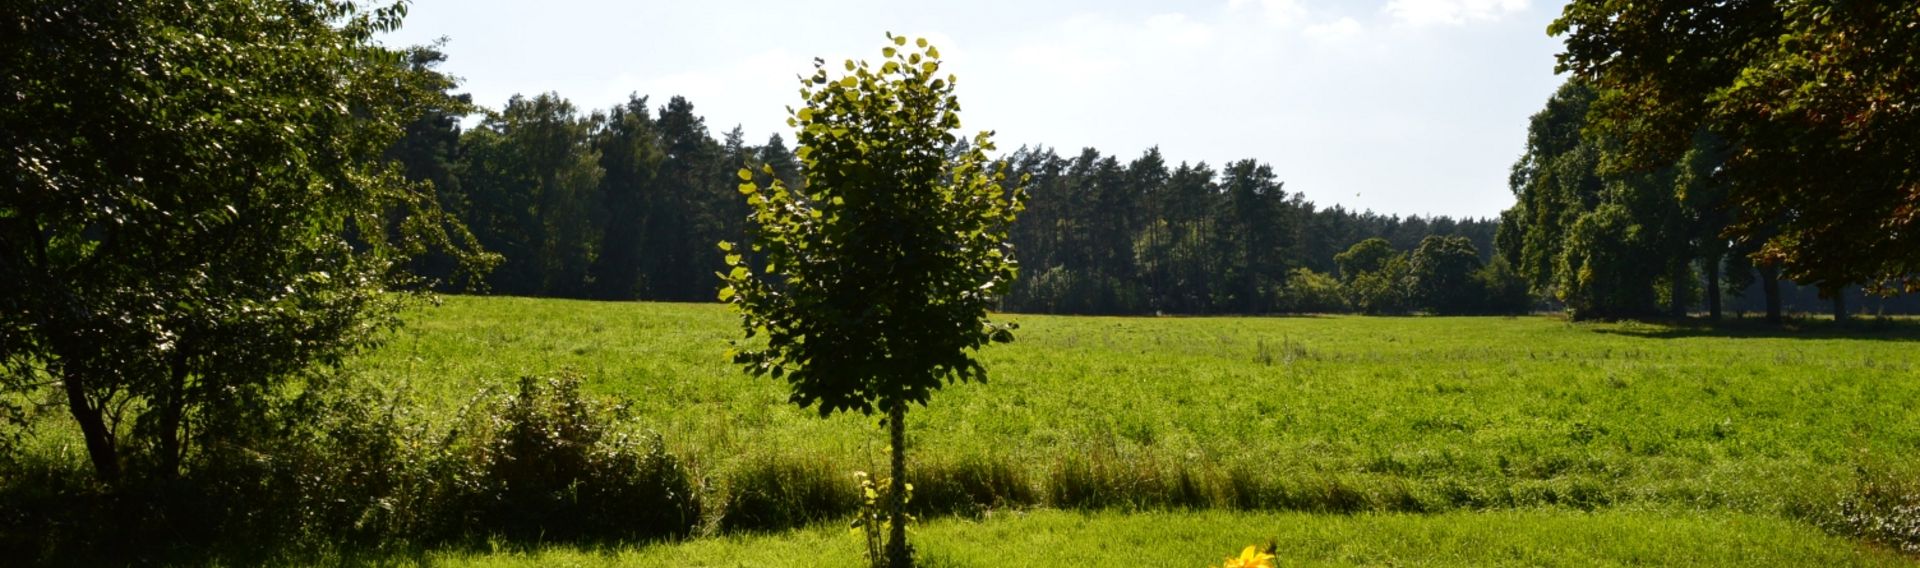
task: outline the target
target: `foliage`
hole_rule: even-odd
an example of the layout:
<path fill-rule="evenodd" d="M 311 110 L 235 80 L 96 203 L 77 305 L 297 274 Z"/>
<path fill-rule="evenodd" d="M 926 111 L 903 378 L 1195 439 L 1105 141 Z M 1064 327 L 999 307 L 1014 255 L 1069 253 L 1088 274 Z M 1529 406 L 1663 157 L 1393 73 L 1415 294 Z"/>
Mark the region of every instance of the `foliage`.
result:
<path fill-rule="evenodd" d="M 885 568 L 887 560 L 884 548 L 884 537 L 890 530 L 890 524 L 895 520 L 888 518 L 886 505 L 895 499 L 883 494 L 884 488 L 891 485 L 884 480 L 877 485 L 866 472 L 854 472 L 861 494 L 861 504 L 851 524 L 851 529 L 863 537 L 866 547 L 868 565 L 872 568 Z M 911 503 L 913 484 L 905 484 L 905 494 L 898 501 L 906 503 Z M 909 525 L 916 521 L 910 516 L 905 519 Z"/>
<path fill-rule="evenodd" d="M 951 77 L 938 78 L 937 50 L 922 45 L 919 53 L 886 48 L 888 61 L 877 70 L 847 62 L 857 73 L 831 81 L 823 62 L 804 84 L 808 106 L 794 113 L 792 123 L 800 129 L 800 153 L 809 173 L 807 188 L 790 188 L 780 181 L 761 189 L 743 169 L 741 190 L 755 208 L 751 256 L 723 242 L 732 269 L 720 297 L 739 312 L 749 337 L 765 335 L 765 348 L 740 347 L 734 360 L 756 374 L 783 378 L 795 386 L 792 401 L 828 415 L 836 411 L 870 412 L 924 401 L 945 380 L 983 380 L 985 370 L 968 354 L 991 340 L 1011 340 L 1010 327 L 988 323 L 985 311 L 1013 277 L 1015 268 L 1004 240 L 1006 227 L 1020 208 L 1020 191 L 1000 188 L 1001 171 L 988 163 L 984 152 L 993 147 L 985 132 L 953 161 L 943 151 L 957 140 L 948 131 L 959 126 Z M 749 263 L 764 257 L 762 268 Z"/>
<path fill-rule="evenodd" d="M 701 504 L 694 479 L 678 459 L 667 453 L 658 435 L 637 436 L 617 429 L 616 422 L 625 410 L 582 395 L 578 375 L 564 375 L 558 378 L 521 377 L 517 393 L 483 407 L 479 422 L 466 427 L 476 438 L 454 454 L 456 473 L 440 481 L 437 489 L 446 493 L 451 535 L 491 534 L 518 541 L 584 541 L 674 538 L 688 536 L 701 521 Z"/>
<path fill-rule="evenodd" d="M 1391 260 L 1400 254 L 1386 239 L 1375 237 L 1358 242 L 1334 257 L 1334 261 L 1338 265 L 1341 279 L 1345 282 L 1351 282 L 1362 274 L 1378 272 L 1384 269 Z"/>
<path fill-rule="evenodd" d="M 490 276 L 491 293 L 587 298 L 692 301 L 707 299 L 724 283 L 710 271 L 725 255 L 709 246 L 718 239 L 745 245 L 748 207 L 735 193 L 737 167 L 747 163 L 755 183 L 768 188 L 776 178 L 790 188 L 803 184 L 802 165 L 778 135 L 757 146 L 746 144 L 738 128 L 715 138 L 685 98 L 650 108 L 647 97 L 634 97 L 605 111 L 581 112 L 554 93 L 513 99 L 471 131 L 460 132 L 450 110 L 438 111 L 412 125 L 395 152 L 410 176 L 435 184 L 443 206 L 477 230 L 476 243 L 506 253 L 508 267 Z M 1465 236 L 1481 251 L 1492 251 L 1494 224 L 1488 220 L 1383 215 L 1334 207 L 1322 209 L 1281 187 L 1270 168 L 1250 159 L 1232 163 L 1223 173 L 1203 163 L 1168 165 L 1155 148 L 1128 162 L 1090 148 L 1066 158 L 1047 148 L 1022 148 L 1006 155 L 1008 190 L 1029 178 L 1033 195 L 1008 234 L 1028 270 L 997 299 L 997 308 L 1010 311 L 1089 314 L 1200 313 L 1287 311 L 1286 278 L 1295 267 L 1334 273 L 1334 255 L 1353 242 L 1376 237 L 1404 250 L 1430 235 Z M 417 268 L 430 275 L 447 273 L 445 258 L 432 257 Z M 431 50 L 418 52 L 417 64 L 430 67 L 444 57 Z M 945 151 L 959 152 L 967 145 L 961 140 Z"/>
<path fill-rule="evenodd" d="M 1396 253 L 1384 262 L 1378 270 L 1358 273 L 1346 286 L 1346 302 L 1362 313 L 1370 315 L 1388 315 L 1408 313 L 1414 306 L 1410 292 L 1412 275 L 1405 254 Z"/>
<path fill-rule="evenodd" d="M 1136 313 L 1144 303 L 1136 286 L 1102 273 L 1084 273 L 1062 266 L 1057 266 L 1019 281 L 1006 301 L 1038 312 L 1091 314 L 1108 313 Z"/>
<path fill-rule="evenodd" d="M 1475 285 L 1474 276 L 1483 266 L 1478 253 L 1466 238 L 1429 236 L 1410 255 L 1408 270 L 1413 301 L 1430 312 L 1445 315 L 1473 313 L 1480 309 L 1486 292 L 1484 288 Z"/>
<path fill-rule="evenodd" d="M 1920 155 L 1920 110 L 1903 101 L 1917 89 L 1916 54 L 1920 54 L 1920 14 L 1904 3 L 1778 0 L 1708 4 L 1675 0 L 1644 2 L 1581 0 L 1571 3 L 1549 31 L 1567 38 L 1557 67 L 1601 89 L 1593 129 L 1622 140 L 1609 159 L 1619 169 L 1650 170 L 1676 163 L 1703 130 L 1731 141 L 1732 151 L 1713 177 L 1727 188 L 1724 212 L 1730 213 L 1729 235 L 1759 245 L 1754 257 L 1765 264 L 1777 264 L 1787 277 L 1832 291 L 1861 280 L 1920 290 L 1920 248 L 1909 241 L 1920 206 L 1920 182 L 1911 166 Z"/>
<path fill-rule="evenodd" d="M 151 476 L 129 477 L 115 491 L 82 482 L 86 475 L 42 454 L 31 463 L 11 464 L 0 472 L 0 509 L 25 513 L 0 519 L 0 551 L 19 561 L 85 564 L 159 563 L 222 555 L 237 563 L 258 563 L 272 557 L 309 552 L 327 546 L 385 548 L 420 526 L 413 490 L 426 481 L 412 448 L 420 436 L 417 419 L 406 404 L 334 374 L 308 374 L 300 394 L 273 404 L 260 420 L 248 422 L 223 437 L 221 444 L 192 453 L 181 477 L 163 479 Z"/>
<path fill-rule="evenodd" d="M 749 255 L 722 241 L 731 270 L 718 297 L 736 310 L 749 337 L 765 335 L 765 347 L 735 346 L 733 360 L 751 373 L 785 380 L 793 387 L 789 400 L 802 407 L 816 406 L 823 417 L 838 411 L 885 412 L 892 436 L 893 530 L 888 557 L 893 567 L 912 564 L 904 530 L 905 437 L 903 420 L 908 403 L 926 404 L 932 391 L 951 381 L 985 380 L 986 371 L 971 355 L 990 341 L 1011 342 L 1013 326 L 991 323 L 987 312 L 1016 276 L 1006 232 L 1023 205 L 1020 188 L 1005 188 L 1005 164 L 991 164 L 985 154 L 994 149 L 989 133 L 981 132 L 963 147 L 951 132 L 960 127 L 953 75 L 939 77 L 939 51 L 922 38 L 905 51 L 906 37 L 890 35 L 882 66 L 845 61 L 846 77 L 829 79 L 825 61 L 816 60 L 816 73 L 801 82 L 806 106 L 793 112 L 788 124 L 798 128 L 799 154 L 807 174 L 807 186 L 790 188 L 778 180 L 762 189 L 749 169 L 740 170 L 741 190 L 754 210 Z"/>
<path fill-rule="evenodd" d="M 1558 279 L 1555 287 L 1570 316 L 1576 319 L 1600 318 L 1605 319 L 1648 315 L 1656 311 L 1655 292 L 1651 284 L 1657 273 L 1657 266 L 1650 267 L 1646 261 L 1632 253 L 1644 246 L 1641 232 L 1624 206 L 1608 204 L 1582 216 L 1569 230 L 1555 273 Z"/>
<path fill-rule="evenodd" d="M 408 183 L 382 155 L 417 116 L 448 106 L 437 75 L 423 73 L 373 38 L 398 26 L 405 4 L 369 10 L 337 0 L 279 4 L 147 0 L 123 3 L 28 2 L 9 10 L 10 32 L 0 43 L 0 63 L 15 94 L 0 113 L 0 133 L 11 159 L 0 165 L 0 178 L 12 180 L 0 194 L 0 365 L 8 391 L 57 380 L 101 480 L 116 481 L 127 462 L 169 477 L 195 449 L 218 446 L 228 432 L 262 416 L 277 384 L 310 365 L 332 363 L 371 344 L 408 296 L 386 293 L 419 284 L 397 268 L 427 247 L 449 245 L 446 219 L 425 185 Z M 453 244 L 454 253 L 470 257 L 475 251 Z"/>
<path fill-rule="evenodd" d="M 1531 284 L 1533 291 L 1565 301 L 1573 317 L 1641 317 L 1656 314 L 1658 297 L 1668 297 L 1670 313 L 1684 316 L 1692 263 L 1696 257 L 1719 254 L 1713 227 L 1700 228 L 1702 215 L 1697 206 L 1707 206 L 1711 191 L 1698 192 L 1693 201 L 1683 200 L 1675 190 L 1675 180 L 1687 178 L 1672 163 L 1652 172 L 1608 170 L 1602 158 L 1619 149 L 1622 141 L 1586 127 L 1595 115 L 1596 99 L 1604 97 L 1585 81 L 1574 79 L 1565 84 L 1530 121 L 1527 153 L 1514 165 L 1510 182 L 1518 203 L 1503 214 L 1496 240 L 1506 261 Z"/>
<path fill-rule="evenodd" d="M 597 205 L 603 173 L 597 148 L 593 145 L 593 127 L 570 103 L 551 93 L 529 98 L 513 97 L 500 112 L 490 112 L 476 127 L 461 137 L 462 162 L 458 164 L 461 187 L 465 195 L 461 216 L 482 244 L 502 254 L 504 262 L 488 277 L 489 288 L 500 293 L 522 295 L 550 292 L 581 296 L 590 285 L 589 269 L 598 257 L 598 237 L 609 221 Z"/>
<path fill-rule="evenodd" d="M 1282 292 L 1282 308 L 1288 312 L 1299 313 L 1341 313 L 1349 309 L 1340 281 L 1331 276 L 1313 271 L 1307 268 L 1297 268 L 1290 272 L 1285 287 Z"/>
<path fill-rule="evenodd" d="M 1526 280 L 1514 271 L 1503 257 L 1497 257 L 1472 275 L 1478 288 L 1484 295 L 1484 303 L 1481 307 L 1482 313 L 1495 314 L 1524 314 L 1533 310 L 1536 302 L 1534 297 L 1530 294 Z"/>

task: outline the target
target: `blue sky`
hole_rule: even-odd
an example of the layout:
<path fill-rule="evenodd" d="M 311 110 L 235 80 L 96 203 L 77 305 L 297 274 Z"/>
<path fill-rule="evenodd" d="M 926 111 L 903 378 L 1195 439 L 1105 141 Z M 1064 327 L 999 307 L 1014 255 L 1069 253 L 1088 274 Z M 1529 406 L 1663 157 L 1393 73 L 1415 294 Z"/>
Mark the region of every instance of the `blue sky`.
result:
<path fill-rule="evenodd" d="M 1155 145 L 1172 161 L 1223 162 L 1251 157 L 1271 164 L 1288 188 L 1319 204 L 1390 213 L 1492 216 L 1512 203 L 1505 177 L 1524 146 L 1526 121 L 1562 80 L 1551 71 L 1560 43 L 1543 31 L 1564 3 L 1557 0 L 1227 0 L 1201 2 L 973 0 L 956 2 L 774 1 L 414 0 L 403 29 L 386 38 L 394 46 L 447 37 L 448 70 L 483 105 L 497 108 L 515 93 L 557 92 L 585 108 L 605 108 L 637 92 L 662 105 L 673 94 L 688 96 L 716 136 L 738 124 L 755 144 L 784 129 L 785 107 L 798 103 L 796 75 L 810 72 L 812 59 L 877 58 L 887 30 L 932 40 L 956 74 L 966 130 L 992 129 L 1003 149 L 1042 143 L 1070 155 L 1089 145 L 1127 160 Z"/>

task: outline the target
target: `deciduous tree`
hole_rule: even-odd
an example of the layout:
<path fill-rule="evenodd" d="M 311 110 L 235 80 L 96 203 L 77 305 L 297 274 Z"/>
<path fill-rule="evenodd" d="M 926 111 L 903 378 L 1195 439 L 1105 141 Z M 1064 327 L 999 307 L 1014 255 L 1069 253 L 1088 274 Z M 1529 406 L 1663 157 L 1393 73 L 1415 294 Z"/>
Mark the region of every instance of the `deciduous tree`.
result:
<path fill-rule="evenodd" d="M 398 268 L 423 245 L 446 242 L 446 224 L 427 185 L 405 182 L 398 166 L 381 158 L 411 121 L 450 104 L 438 80 L 418 74 L 401 53 L 378 45 L 375 35 L 398 26 L 405 4 L 371 10 L 336 0 L 270 3 L 233 0 L 135 0 L 111 2 L 29 1 L 11 4 L 0 18 L 0 70 L 9 93 L 0 110 L 0 181 L 0 350 L 6 388 L 56 381 L 100 479 L 115 481 L 127 463 L 145 464 L 172 476 L 196 445 L 222 444 L 226 426 L 256 417 L 282 380 L 317 363 L 331 363 L 374 342 L 407 296 L 387 292 L 419 284 Z"/>
<path fill-rule="evenodd" d="M 884 412 L 892 443 L 890 564 L 911 565 L 905 530 L 905 418 L 908 404 L 923 404 L 946 383 L 986 379 L 986 371 L 971 354 L 991 341 L 1011 341 L 1012 325 L 991 323 L 987 312 L 1016 274 L 1007 232 L 1022 204 L 1021 189 L 1003 185 L 1004 165 L 989 162 L 986 153 L 994 148 L 988 132 L 976 135 L 962 153 L 949 157 L 960 123 L 953 76 L 940 74 L 939 51 L 921 38 L 908 48 L 908 38 L 890 35 L 880 66 L 847 60 L 844 75 L 831 78 L 826 63 L 816 60 L 816 73 L 802 80 L 805 105 L 791 113 L 808 182 L 803 190 L 778 181 L 762 188 L 749 170 L 740 171 L 741 189 L 754 209 L 751 251 L 764 258 L 763 265 L 728 243 L 721 243 L 731 269 L 719 297 L 739 311 L 748 337 L 765 337 L 765 344 L 736 346 L 734 361 L 753 373 L 786 380 L 792 387 L 791 401 L 826 415 L 839 411 Z"/>

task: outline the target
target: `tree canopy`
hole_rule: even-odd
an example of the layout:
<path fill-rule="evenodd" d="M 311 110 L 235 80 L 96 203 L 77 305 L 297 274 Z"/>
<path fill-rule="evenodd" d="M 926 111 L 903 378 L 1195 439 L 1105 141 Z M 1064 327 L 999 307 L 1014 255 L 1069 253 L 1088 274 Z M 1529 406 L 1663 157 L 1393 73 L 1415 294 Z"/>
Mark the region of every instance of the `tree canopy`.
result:
<path fill-rule="evenodd" d="M 1567 38 L 1558 68 L 1594 85 L 1599 93 L 1591 128 L 1619 140 L 1619 148 L 1608 152 L 1611 168 L 1648 171 L 1675 165 L 1704 132 L 1728 143 L 1723 165 L 1710 173 L 1725 188 L 1726 236 L 1749 244 L 1758 263 L 1777 266 L 1785 276 L 1835 294 L 1846 285 L 1863 282 L 1920 291 L 1920 237 L 1916 237 L 1920 190 L 1920 112 L 1912 95 L 1920 90 L 1920 15 L 1909 3 L 1820 0 L 1775 0 L 1732 2 L 1574 0 L 1549 30 Z"/>
<path fill-rule="evenodd" d="M 376 34 L 397 26 L 405 5 L 370 9 L 332 0 L 267 4 L 239 1 L 140 0 L 114 3 L 27 2 L 0 41 L 0 66 L 11 94 L 0 110 L 0 141 L 10 156 L 0 166 L 0 297 L 0 355 L 8 388 L 58 380 L 99 476 L 113 481 L 129 460 L 171 473 L 195 444 L 217 447 L 235 424 L 267 401 L 275 384 L 315 363 L 329 363 L 374 341 L 405 297 L 385 293 L 417 284 L 402 268 L 413 254 L 448 242 L 448 222 L 428 185 L 407 181 L 398 165 L 381 158 L 417 118 L 461 104 L 445 98 L 442 79 L 372 40 Z M 473 249 L 454 246 L 455 255 L 472 257 Z"/>

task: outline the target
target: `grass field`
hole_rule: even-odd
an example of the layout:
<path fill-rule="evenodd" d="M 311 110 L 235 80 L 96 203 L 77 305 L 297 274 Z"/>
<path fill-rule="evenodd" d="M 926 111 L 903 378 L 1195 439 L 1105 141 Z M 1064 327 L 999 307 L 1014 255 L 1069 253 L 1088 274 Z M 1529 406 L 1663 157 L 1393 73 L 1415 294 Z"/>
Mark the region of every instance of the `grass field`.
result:
<path fill-rule="evenodd" d="M 1126 511 L 1185 510 L 1428 513 L 1348 516 L 1213 512 L 1187 516 L 1081 516 L 1050 512 L 1016 520 L 942 520 L 925 527 L 927 550 L 966 566 L 997 542 L 992 531 L 1098 527 L 1055 543 L 1117 558 L 1140 558 L 1107 538 L 1155 543 L 1157 533 L 1277 536 L 1312 563 L 1540 563 L 1549 558 L 1735 564 L 1763 549 L 1819 565 L 1860 551 L 1815 529 L 1858 482 L 1859 471 L 1920 471 L 1920 364 L 1914 327 L 1900 323 L 1869 330 L 1713 328 L 1643 324 L 1571 324 L 1552 318 L 1108 318 L 1007 315 L 1021 326 L 1018 342 L 984 351 L 992 382 L 951 386 L 908 416 L 919 501 L 932 511 L 970 513 L 1024 508 Z M 519 375 L 576 372 L 599 394 L 630 403 L 635 419 L 692 460 L 711 492 L 798 503 L 850 501 L 852 470 L 881 470 L 886 444 L 873 418 L 841 415 L 827 420 L 786 403 L 786 384 L 745 376 L 726 363 L 727 340 L 738 335 L 737 321 L 720 306 L 453 297 L 413 317 L 385 348 L 351 363 L 354 369 L 412 393 L 437 413 L 451 413 L 486 390 L 506 388 Z M 856 545 L 843 529 L 821 529 L 741 541 L 706 541 L 640 550 L 631 560 L 736 549 Z M 1203 562 L 1233 550 L 1175 539 L 1178 557 Z M 794 504 L 769 528 L 838 518 L 832 506 L 812 516 Z M 516 557 L 461 558 L 459 564 L 526 561 Z"/>
<path fill-rule="evenodd" d="M 925 566 L 931 567 L 1116 566 L 1195 567 L 1220 564 L 1223 557 L 1250 543 L 1275 543 L 1279 566 L 1612 566 L 1635 565 L 1816 566 L 1907 566 L 1908 560 L 1784 520 L 1746 515 L 1669 515 L 1645 513 L 1513 512 L 1353 515 L 1140 512 L 1129 514 L 1044 511 L 975 521 L 951 519 L 934 522 L 915 533 Z M 552 548 L 529 553 L 446 553 L 426 556 L 424 564 L 483 567 L 554 566 L 861 566 L 861 544 L 840 527 L 819 527 L 772 535 L 713 538 L 678 544 L 608 550 Z"/>

